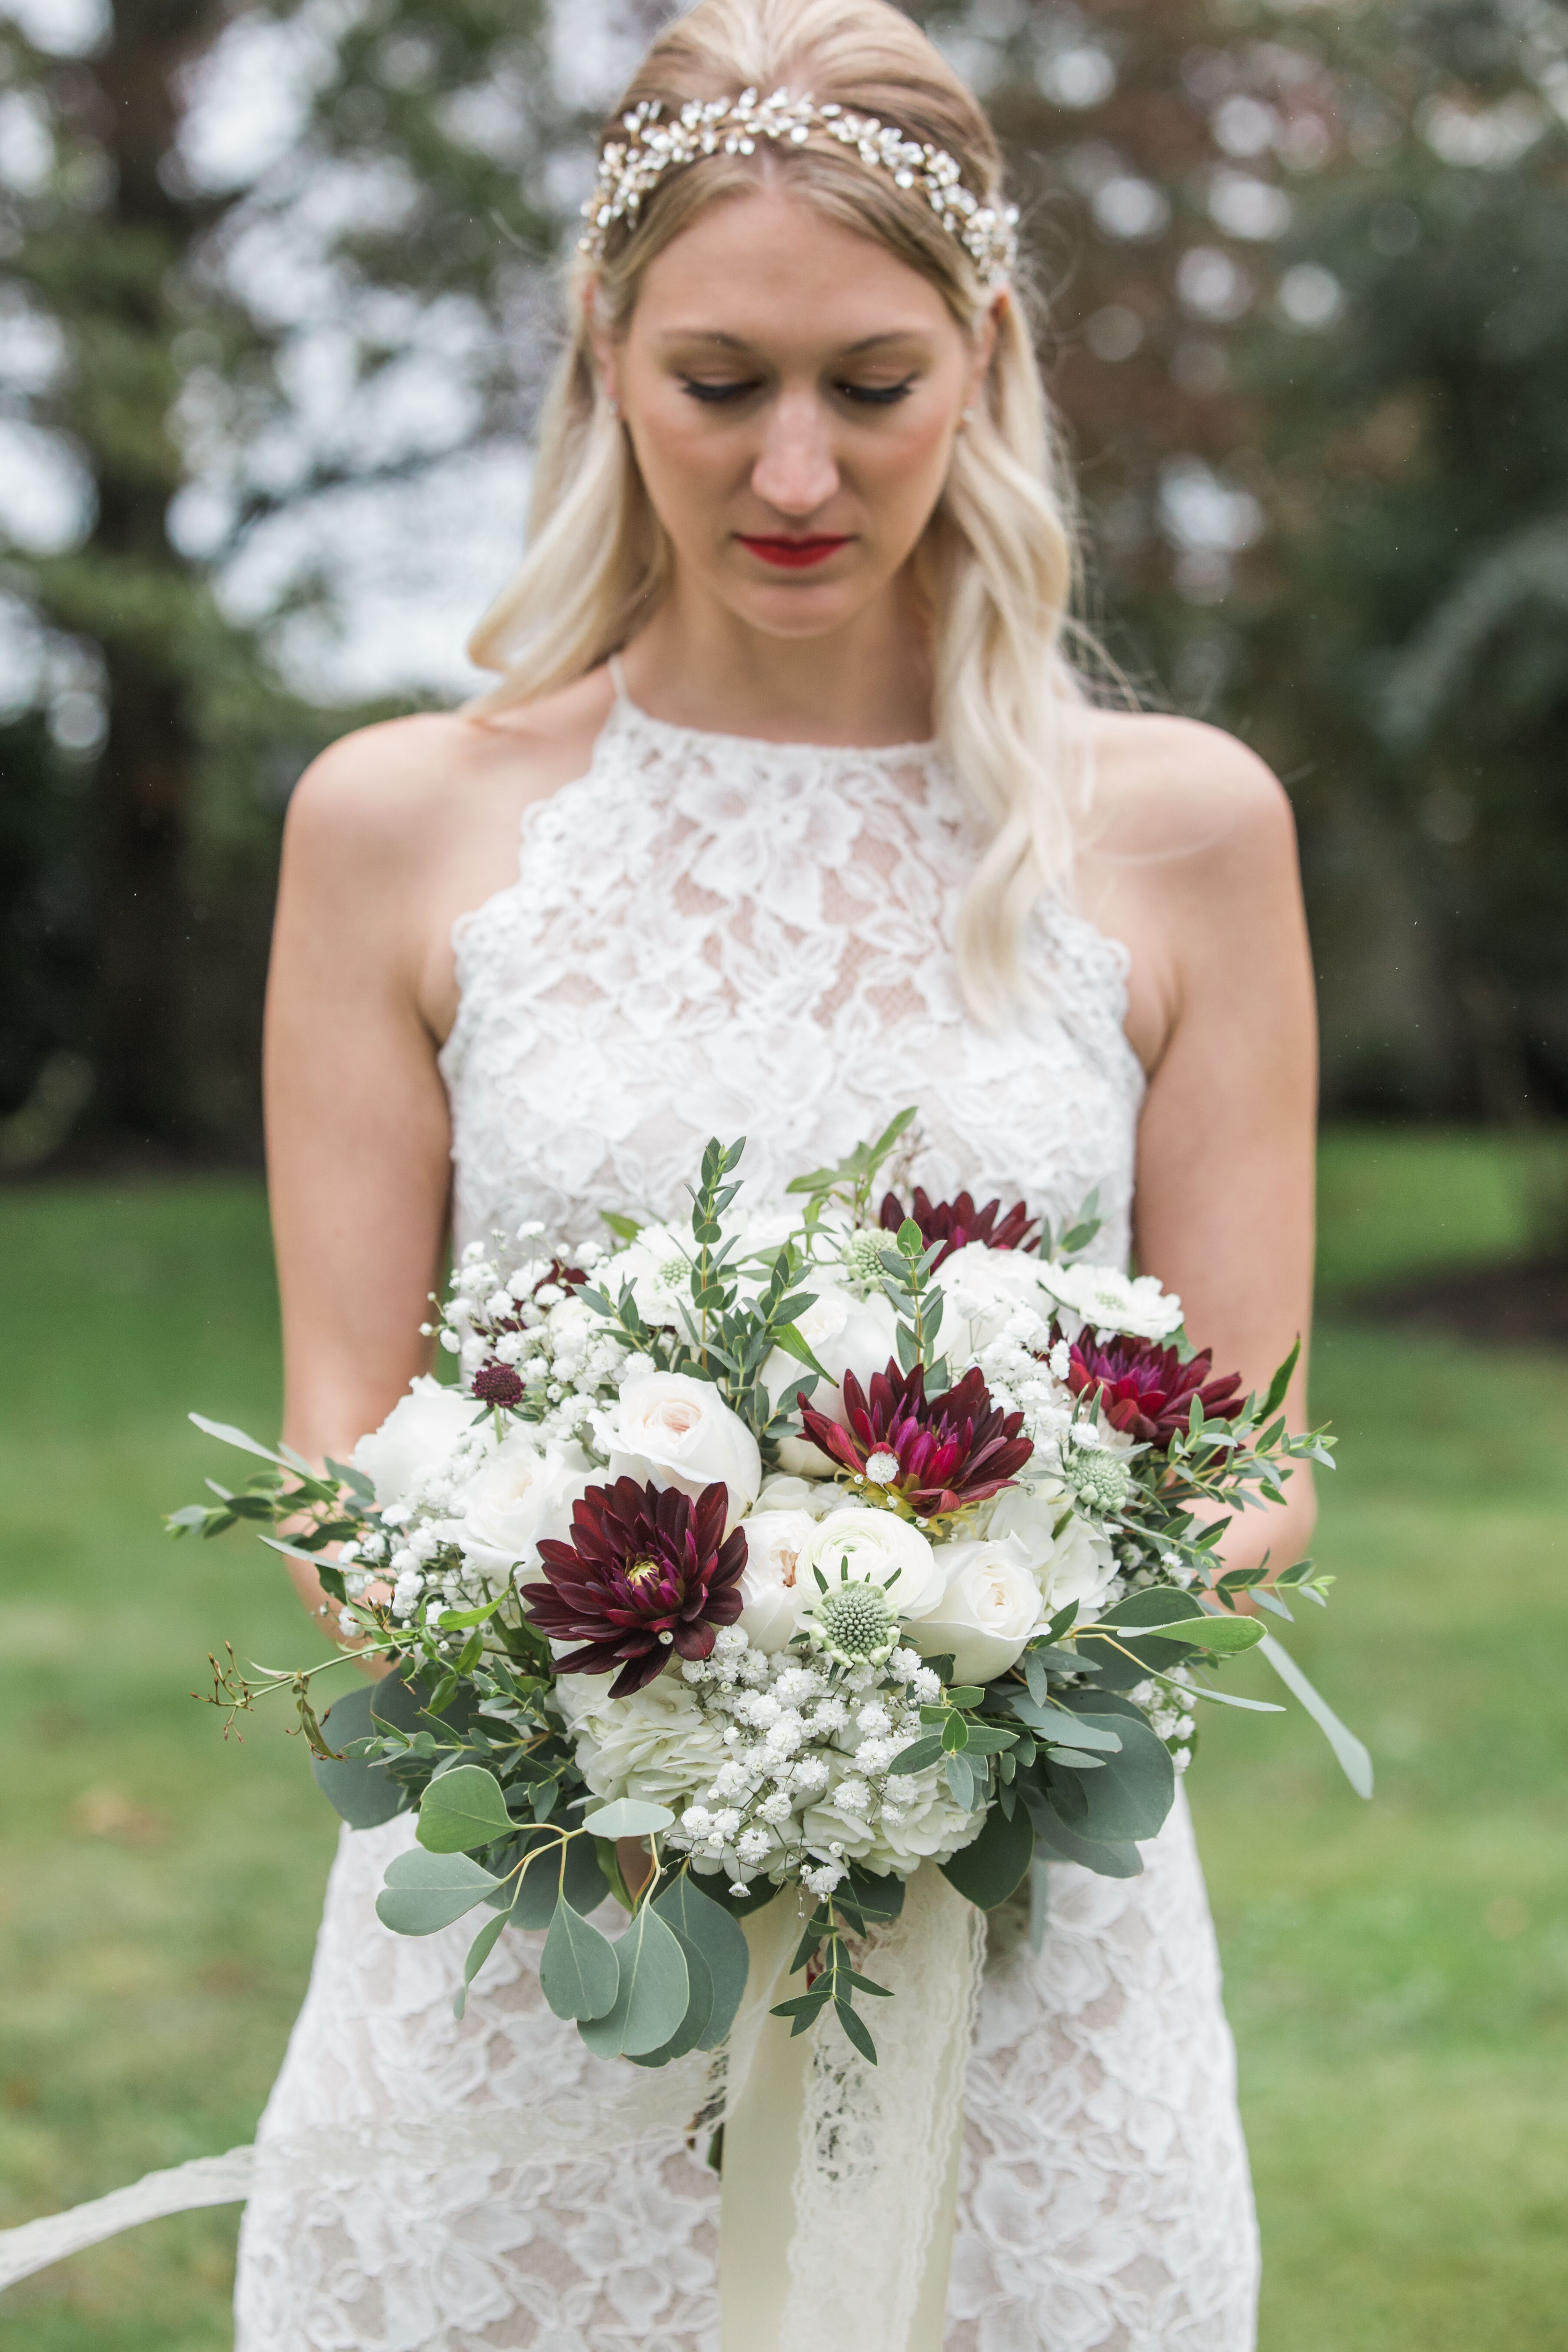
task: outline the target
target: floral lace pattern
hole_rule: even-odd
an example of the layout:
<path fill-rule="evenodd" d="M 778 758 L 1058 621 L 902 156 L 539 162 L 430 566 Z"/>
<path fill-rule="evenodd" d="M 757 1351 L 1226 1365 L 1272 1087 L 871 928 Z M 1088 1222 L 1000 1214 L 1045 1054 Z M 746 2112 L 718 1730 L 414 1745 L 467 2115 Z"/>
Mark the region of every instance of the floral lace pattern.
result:
<path fill-rule="evenodd" d="M 905 1180 L 1027 1202 L 1059 1223 L 1098 1190 L 1105 1260 L 1125 1255 L 1142 1076 L 1124 1035 L 1125 952 L 1061 906 L 1042 906 L 1027 947 L 1036 998 L 1005 1043 L 966 1019 L 952 980 L 952 924 L 976 846 L 959 792 L 931 746 L 872 751 L 780 746 L 696 733 L 655 721 L 619 697 L 585 775 L 527 814 L 519 878 L 458 926 L 461 1011 L 441 1061 L 453 1108 L 458 1241 L 536 1216 L 585 1238 L 609 1205 L 670 1213 L 709 1136 L 749 1138 L 743 1171 L 759 1198 L 777 1172 L 837 1158 L 917 1098 L 922 1121 Z M 595 2061 L 539 1993 L 539 1937 L 509 1936 L 484 1967 L 460 2024 L 450 2014 L 469 1924 L 412 1943 L 382 1929 L 373 1908 L 386 1861 L 412 1834 L 403 1821 L 341 1838 L 309 1992 L 258 2136 L 264 2163 L 242 2230 L 236 2352 L 718 2352 L 718 2194 L 704 2147 L 656 2128 L 611 2154 L 530 2166 L 509 2152 L 409 2170 L 395 2183 L 265 2166 L 267 2143 L 360 2120 L 510 2113 L 588 2093 Z M 1018 1920 L 994 1917 L 973 2044 L 945 2352 L 1252 2352 L 1257 2233 L 1212 1929 L 1187 1812 L 1181 1799 L 1136 1880 L 1118 1882 L 1053 1864 L 1047 1936 L 1037 1957 Z"/>

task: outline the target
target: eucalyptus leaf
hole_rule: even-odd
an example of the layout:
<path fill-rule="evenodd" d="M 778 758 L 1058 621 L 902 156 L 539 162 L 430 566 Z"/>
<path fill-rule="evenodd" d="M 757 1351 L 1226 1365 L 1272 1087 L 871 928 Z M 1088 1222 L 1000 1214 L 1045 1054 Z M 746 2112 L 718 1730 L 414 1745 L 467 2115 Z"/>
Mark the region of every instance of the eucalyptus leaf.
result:
<path fill-rule="evenodd" d="M 340 1761 L 310 1756 L 312 1776 L 338 1815 L 355 1830 L 376 1827 L 407 1809 L 411 1794 L 381 1762 L 350 1756 Z M 385 1685 L 359 1684 L 336 1698 L 321 1718 L 321 1728 L 330 1746 L 340 1751 L 375 1732 L 373 1709 Z"/>
<path fill-rule="evenodd" d="M 1043 1768 L 1051 1801 L 1080 1835 L 1099 1843 L 1141 1842 L 1157 1834 L 1174 1800 L 1174 1769 L 1164 1744 L 1143 1719 L 1118 1716 L 1112 1719 L 1080 1718 L 1085 1725 L 1116 1730 L 1122 1741 L 1120 1754 L 1103 1758 L 1103 1769 L 1086 1778 L 1080 1770 L 1072 1775 L 1072 1794 L 1053 1783 L 1054 1759 L 1048 1759 Z"/>
<path fill-rule="evenodd" d="M 662 1805 L 629 1799 L 621 1799 L 584 1815 L 584 1826 L 597 1837 L 612 1840 L 657 1834 L 672 1826 L 675 1815 Z"/>
<path fill-rule="evenodd" d="M 1015 1804 L 1011 1821 L 1005 1817 L 999 1805 L 991 1808 L 977 1837 L 941 1866 L 950 1884 L 981 1910 L 990 1910 L 1008 1899 L 1028 1871 L 1034 1850 L 1034 1834 L 1025 1805 Z"/>
<path fill-rule="evenodd" d="M 618 1985 L 613 2007 L 599 2019 L 580 2021 L 578 2030 L 590 2050 L 599 2056 L 642 2055 L 657 2050 L 675 2034 L 687 2011 L 690 1979 L 679 1938 L 651 1905 L 644 1904 L 615 1946 Z"/>
<path fill-rule="evenodd" d="M 672 1927 L 688 1967 L 689 1989 L 686 2011 L 671 2038 L 647 2054 L 628 2054 L 628 2063 L 653 2069 L 689 2053 L 693 2049 L 711 2046 L 710 2032 L 714 2001 L 713 1980 L 701 1949 L 677 1928 Z"/>
<path fill-rule="evenodd" d="M 465 1915 L 496 1889 L 500 1882 L 468 1856 L 459 1853 L 437 1854 L 416 1846 L 393 1858 L 386 1870 L 383 1890 L 376 1899 L 376 1911 L 384 1925 L 397 1933 L 420 1936 L 437 1932 Z"/>
<path fill-rule="evenodd" d="M 1355 1793 L 1369 1801 L 1373 1793 L 1373 1772 L 1371 1756 L 1363 1742 L 1346 1727 L 1291 1658 L 1272 1636 L 1264 1635 L 1258 1645 L 1262 1654 L 1324 1733 Z"/>
<path fill-rule="evenodd" d="M 508 1923 L 508 1914 L 504 1911 L 497 1914 L 480 1928 L 469 1948 L 465 1963 L 463 1984 L 454 1996 L 452 2007 L 455 2019 L 461 2021 L 465 2013 L 467 1990 Z"/>
<path fill-rule="evenodd" d="M 749 1970 L 749 1948 L 744 1933 L 731 1915 L 700 1890 L 689 1873 L 683 1873 L 656 1898 L 654 1908 L 700 1953 L 708 1969 L 713 1991 L 710 2014 L 699 2045 L 709 2050 L 718 2047 L 729 2031 L 743 1995 Z"/>
<path fill-rule="evenodd" d="M 540 1984 L 554 2014 L 572 2021 L 598 2019 L 606 2015 L 615 2004 L 618 1989 L 618 1971 L 615 1947 L 571 1905 L 562 1898 L 555 1906 L 540 1964 Z"/>
<path fill-rule="evenodd" d="M 476 1765 L 458 1765 L 432 1780 L 422 1798 L 416 1835 L 420 1844 L 430 1852 L 439 1853 L 467 1852 L 493 1843 L 515 1827 L 494 1774 Z"/>
<path fill-rule="evenodd" d="M 190 1422 L 200 1430 L 222 1442 L 281 1467 L 289 1467 L 283 1456 L 262 1444 L 234 1425 L 213 1421 L 192 1411 L 187 1416 Z"/>

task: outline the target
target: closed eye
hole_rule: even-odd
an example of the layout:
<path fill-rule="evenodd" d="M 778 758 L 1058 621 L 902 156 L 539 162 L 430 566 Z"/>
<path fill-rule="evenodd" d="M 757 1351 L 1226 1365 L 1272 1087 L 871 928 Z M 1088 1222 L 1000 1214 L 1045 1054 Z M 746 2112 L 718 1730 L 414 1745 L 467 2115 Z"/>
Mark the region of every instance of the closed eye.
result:
<path fill-rule="evenodd" d="M 843 383 L 835 388 L 846 398 L 858 404 L 882 406 L 894 404 L 907 397 L 913 388 L 916 379 L 912 376 L 892 385 L 869 385 Z"/>
<path fill-rule="evenodd" d="M 687 377 L 682 379 L 682 389 L 694 399 L 708 404 L 720 404 L 748 396 L 761 388 L 760 381 L 730 381 L 715 383 Z"/>

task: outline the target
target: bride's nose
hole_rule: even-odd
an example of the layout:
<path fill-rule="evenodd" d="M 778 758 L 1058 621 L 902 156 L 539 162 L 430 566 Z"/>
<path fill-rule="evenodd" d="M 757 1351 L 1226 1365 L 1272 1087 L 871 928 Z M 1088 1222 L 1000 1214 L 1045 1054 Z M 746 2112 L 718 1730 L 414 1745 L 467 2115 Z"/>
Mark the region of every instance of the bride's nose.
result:
<path fill-rule="evenodd" d="M 832 445 L 832 422 L 819 395 L 812 390 L 784 393 L 768 407 L 763 446 L 752 470 L 751 486 L 757 497 L 781 513 L 806 517 L 820 509 L 837 492 L 839 478 Z"/>

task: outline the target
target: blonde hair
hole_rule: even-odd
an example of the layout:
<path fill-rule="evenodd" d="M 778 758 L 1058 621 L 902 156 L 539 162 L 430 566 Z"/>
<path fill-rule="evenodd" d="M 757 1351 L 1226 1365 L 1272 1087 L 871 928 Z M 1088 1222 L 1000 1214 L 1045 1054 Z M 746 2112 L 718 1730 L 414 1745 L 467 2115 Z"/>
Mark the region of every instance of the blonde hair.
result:
<path fill-rule="evenodd" d="M 916 555 L 931 624 L 936 732 L 955 775 L 990 832 L 961 910 L 955 945 L 961 984 L 978 1016 L 1000 1021 L 1021 994 L 1021 936 L 1040 891 L 1069 887 L 1085 730 L 1070 722 L 1089 695 L 1067 650 L 1078 558 L 1066 474 L 1025 316 L 1013 295 L 997 305 L 995 344 L 982 405 L 955 443 L 948 478 Z M 835 144 L 815 142 L 749 159 L 720 153 L 668 173 L 644 202 L 635 229 L 617 223 L 598 262 L 575 256 L 567 279 L 571 333 L 541 420 L 529 547 L 522 567 L 473 633 L 470 658 L 502 677 L 473 708 L 481 716 L 542 695 L 581 677 L 623 646 L 656 607 L 668 576 L 669 551 L 625 433 L 611 413 L 593 361 L 585 299 L 596 279 L 596 315 L 614 332 L 626 328 L 646 266 L 710 203 L 755 184 L 759 165 L 779 171 L 829 215 L 882 244 L 936 285 L 958 323 L 973 331 L 993 302 L 970 256 L 921 199 Z M 666 106 L 783 88 L 875 116 L 956 159 L 965 185 L 984 204 L 1001 204 L 1001 152 L 980 106 L 921 32 L 886 0 L 701 0 L 658 37 L 614 118 L 647 99 Z"/>

